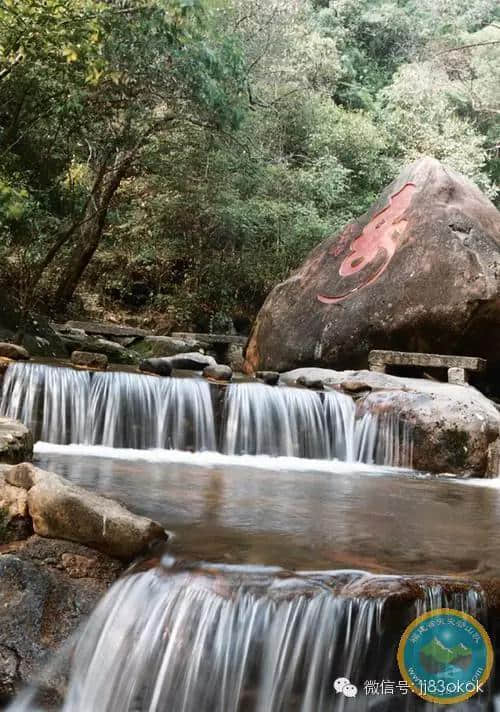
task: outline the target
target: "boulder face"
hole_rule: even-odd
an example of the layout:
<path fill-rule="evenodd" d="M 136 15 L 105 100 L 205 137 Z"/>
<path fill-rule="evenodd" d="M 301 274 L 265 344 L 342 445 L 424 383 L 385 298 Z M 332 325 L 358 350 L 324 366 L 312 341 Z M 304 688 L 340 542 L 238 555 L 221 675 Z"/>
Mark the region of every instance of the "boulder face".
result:
<path fill-rule="evenodd" d="M 339 390 L 355 398 L 358 417 L 368 413 L 380 418 L 382 427 L 384 417 L 388 416 L 407 426 L 412 452 L 412 468 L 424 472 L 453 474 L 465 477 L 500 476 L 500 413 L 492 402 L 472 386 L 460 386 L 423 379 L 403 378 L 371 371 L 338 371 L 314 367 L 297 369 L 280 375 L 280 383 L 291 386 L 302 385 L 309 387 Z M 382 437 L 391 437 L 389 433 L 382 433 Z"/>
<path fill-rule="evenodd" d="M 369 350 L 378 348 L 410 351 L 482 356 L 494 363 L 500 363 L 500 214 L 489 200 L 469 180 L 432 159 L 424 158 L 406 168 L 365 215 L 348 225 L 341 234 L 326 240 L 314 249 L 300 268 L 271 292 L 257 317 L 246 352 L 245 370 L 273 369 L 281 371 L 307 365 L 341 368 L 366 367 Z"/>
<path fill-rule="evenodd" d="M 129 561 L 144 551 L 153 543 L 167 540 L 168 536 L 164 529 L 156 522 L 134 514 L 112 500 L 102 497 L 70 483 L 56 474 L 40 470 L 26 462 L 4 471 L 4 480 L 7 485 L 27 490 L 27 504 L 34 531 L 38 536 L 72 541 L 85 545 L 118 559 Z"/>

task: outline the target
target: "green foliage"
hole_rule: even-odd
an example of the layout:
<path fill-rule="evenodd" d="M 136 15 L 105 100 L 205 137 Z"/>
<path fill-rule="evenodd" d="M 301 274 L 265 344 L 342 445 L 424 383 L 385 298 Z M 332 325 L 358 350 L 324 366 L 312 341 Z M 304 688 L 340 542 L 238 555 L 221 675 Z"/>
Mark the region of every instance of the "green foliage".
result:
<path fill-rule="evenodd" d="M 80 297 L 71 308 L 133 313 L 166 330 L 173 327 L 209 329 L 221 324 L 248 325 L 271 288 L 294 269 L 313 246 L 364 211 L 404 164 L 429 153 L 470 176 L 495 200 L 500 172 L 499 100 L 500 36 L 498 3 L 490 0 L 146 0 L 140 3 L 84 0 L 5 0 L 0 8 L 0 283 L 25 304 L 48 305 L 55 286 L 91 239 L 97 250 L 80 283 Z M 92 205 L 102 205 L 103 221 Z M 115 179 L 109 195 L 104 190 Z"/>

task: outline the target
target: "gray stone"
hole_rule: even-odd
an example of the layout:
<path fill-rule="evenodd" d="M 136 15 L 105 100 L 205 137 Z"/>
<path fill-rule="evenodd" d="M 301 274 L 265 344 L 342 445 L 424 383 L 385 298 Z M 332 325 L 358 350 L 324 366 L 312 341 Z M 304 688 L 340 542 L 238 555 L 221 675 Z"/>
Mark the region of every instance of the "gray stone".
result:
<path fill-rule="evenodd" d="M 211 356 L 193 352 L 189 353 L 184 353 L 162 359 L 161 360 L 170 364 L 173 369 L 183 370 L 202 371 L 208 366 L 216 366 L 217 364 L 216 360 Z"/>
<path fill-rule="evenodd" d="M 322 379 L 318 378 L 309 378 L 306 376 L 302 376 L 297 379 L 296 385 L 315 390 L 323 390 L 325 385 Z"/>
<path fill-rule="evenodd" d="M 83 341 L 80 337 L 64 336 L 64 340 L 68 347 L 72 349 L 76 346 L 76 350 L 83 352 L 88 352 L 94 354 L 105 354 L 110 362 L 129 365 L 135 365 L 139 360 L 139 355 L 118 343 L 102 338 L 86 337 Z"/>
<path fill-rule="evenodd" d="M 183 353 L 195 351 L 201 349 L 201 344 L 195 340 L 184 340 L 167 336 L 147 336 L 138 344 L 136 344 L 136 349 L 143 355 L 153 357 L 167 357 Z"/>
<path fill-rule="evenodd" d="M 0 707 L 43 672 L 46 692 L 55 709 L 62 696 L 66 672 L 47 665 L 64 642 L 68 640 L 122 570 L 120 562 L 80 545 L 65 541 L 42 539 L 33 535 L 29 540 L 2 546 L 0 557 Z"/>
<path fill-rule="evenodd" d="M 33 440 L 31 432 L 21 422 L 5 417 L 0 417 L 0 463 L 15 464 L 31 459 L 33 452 Z"/>
<path fill-rule="evenodd" d="M 34 532 L 43 537 L 63 539 L 79 543 L 128 562 L 147 549 L 153 542 L 167 539 L 167 535 L 161 525 L 146 518 L 133 514 L 112 500 L 102 497 L 70 483 L 56 474 L 44 471 L 24 462 L 6 471 L 4 477 L 8 484 L 26 489 L 28 493 L 28 511 L 33 523 Z"/>
<path fill-rule="evenodd" d="M 208 366 L 204 368 L 203 373 L 204 377 L 218 381 L 222 381 L 226 382 L 231 381 L 233 374 L 232 370 L 229 366 L 225 365 L 216 365 L 214 366 Z"/>
<path fill-rule="evenodd" d="M 103 370 L 107 369 L 108 363 L 108 359 L 106 355 L 97 353 L 78 351 L 74 351 L 71 355 L 71 362 L 76 366 L 93 369 Z"/>
<path fill-rule="evenodd" d="M 461 385 L 468 385 L 468 373 L 465 369 L 453 367 L 448 369 L 448 382 L 452 384 Z"/>
<path fill-rule="evenodd" d="M 6 358 L 14 360 L 29 360 L 30 356 L 29 352 L 23 347 L 16 344 L 4 342 L 0 342 L 0 357 Z"/>
<path fill-rule="evenodd" d="M 83 331 L 87 334 L 118 337 L 143 337 L 148 336 L 148 332 L 142 329 L 125 325 L 120 325 L 101 322 L 87 321 L 81 321 L 71 320 L 63 324 L 53 324 L 57 331 L 69 333 L 76 329 Z"/>
<path fill-rule="evenodd" d="M 205 345 L 236 344 L 242 346 L 246 345 L 247 337 L 243 336 L 222 334 L 196 333 L 182 332 L 173 332 L 171 335 L 172 337 L 188 341 L 193 340 L 201 343 Z"/>
<path fill-rule="evenodd" d="M 149 358 L 141 361 L 139 365 L 139 369 L 144 372 L 150 373 L 165 377 L 169 377 L 172 372 L 172 366 L 169 361 L 165 358 Z"/>
<path fill-rule="evenodd" d="M 262 381 L 268 385 L 277 385 L 279 381 L 280 376 L 279 372 L 273 371 L 257 371 L 256 376 L 257 379 Z"/>

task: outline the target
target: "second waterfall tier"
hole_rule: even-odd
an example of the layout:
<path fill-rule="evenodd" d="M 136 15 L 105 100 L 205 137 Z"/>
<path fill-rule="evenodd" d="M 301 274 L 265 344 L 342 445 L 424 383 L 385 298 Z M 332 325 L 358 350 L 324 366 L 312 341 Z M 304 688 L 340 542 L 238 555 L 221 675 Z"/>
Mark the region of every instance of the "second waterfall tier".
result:
<path fill-rule="evenodd" d="M 149 449 L 157 448 L 196 451 L 219 451 L 232 455 L 264 455 L 322 459 L 335 459 L 400 466 L 411 466 L 411 442 L 407 428 L 394 417 L 379 418 L 370 414 L 357 418 L 355 402 L 351 397 L 333 391 L 321 393 L 295 388 L 275 387 L 254 383 L 235 383 L 223 389 L 213 388 L 204 380 L 191 378 L 161 378 L 125 372 L 94 373 L 38 364 L 13 364 L 6 371 L 0 403 L 0 414 L 21 420 L 32 430 L 35 439 L 53 443 L 97 445 L 118 448 Z"/>

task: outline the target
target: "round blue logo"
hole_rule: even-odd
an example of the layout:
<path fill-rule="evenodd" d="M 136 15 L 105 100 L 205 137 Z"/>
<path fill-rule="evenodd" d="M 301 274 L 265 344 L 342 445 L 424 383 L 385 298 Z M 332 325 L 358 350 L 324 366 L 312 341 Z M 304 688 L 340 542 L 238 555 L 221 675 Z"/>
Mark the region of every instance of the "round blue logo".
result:
<path fill-rule="evenodd" d="M 473 617 L 461 611 L 450 609 L 439 609 L 424 614 L 413 621 L 406 629 L 401 639 L 398 651 L 398 662 L 401 674 L 413 692 L 425 700 L 442 704 L 449 704 L 461 702 L 483 691 L 483 687 L 490 676 L 493 663 L 493 651 L 490 639 L 484 627 Z"/>

